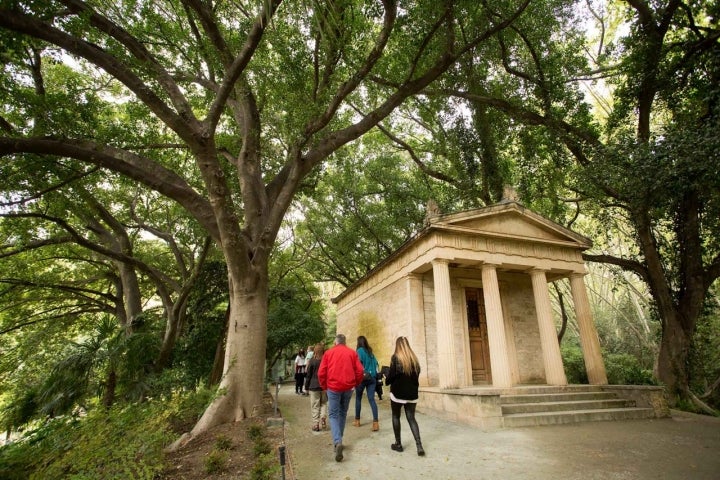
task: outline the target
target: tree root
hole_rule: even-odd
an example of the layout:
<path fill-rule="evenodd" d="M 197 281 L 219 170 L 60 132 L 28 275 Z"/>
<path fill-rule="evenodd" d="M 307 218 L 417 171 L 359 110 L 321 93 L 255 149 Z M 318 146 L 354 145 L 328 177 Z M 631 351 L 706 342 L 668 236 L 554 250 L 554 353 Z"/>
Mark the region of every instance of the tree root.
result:
<path fill-rule="evenodd" d="M 191 441 L 193 437 L 190 432 L 186 432 L 181 435 L 177 440 L 165 448 L 165 452 L 168 453 L 174 452 L 178 450 L 187 444 Z"/>
<path fill-rule="evenodd" d="M 720 416 L 720 412 L 714 409 L 708 405 L 695 395 L 695 394 L 688 390 L 688 395 L 693 404 L 704 412 L 710 415 L 715 416 Z"/>

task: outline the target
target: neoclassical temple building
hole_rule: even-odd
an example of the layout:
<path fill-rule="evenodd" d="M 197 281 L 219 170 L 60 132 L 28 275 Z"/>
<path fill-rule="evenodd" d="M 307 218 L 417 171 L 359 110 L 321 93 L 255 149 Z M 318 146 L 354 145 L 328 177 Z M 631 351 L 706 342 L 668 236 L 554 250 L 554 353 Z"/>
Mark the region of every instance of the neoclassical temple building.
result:
<path fill-rule="evenodd" d="M 397 336 L 406 336 L 421 361 L 421 410 L 483 426 L 532 425 L 575 421 L 662 416 L 668 414 L 661 388 L 609 386 L 584 280 L 586 269 L 581 254 L 593 244 L 587 238 L 549 220 L 510 200 L 484 208 L 446 215 L 429 208 L 425 227 L 383 262 L 333 300 L 337 305 L 337 329 L 347 336 L 350 347 L 357 335 L 366 335 L 381 364 L 388 365 Z M 589 386 L 568 386 L 558 341 L 549 292 L 550 281 L 569 279 Z"/>

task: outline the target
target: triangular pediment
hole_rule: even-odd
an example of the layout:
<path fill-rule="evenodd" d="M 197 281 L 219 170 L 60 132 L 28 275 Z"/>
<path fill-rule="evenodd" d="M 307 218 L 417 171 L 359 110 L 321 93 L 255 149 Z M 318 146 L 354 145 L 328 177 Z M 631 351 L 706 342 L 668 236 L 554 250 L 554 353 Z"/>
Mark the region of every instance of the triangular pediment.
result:
<path fill-rule="evenodd" d="M 431 224 L 437 228 L 444 227 L 455 228 L 469 232 L 473 231 L 480 235 L 512 237 L 542 242 L 561 243 L 574 243 L 583 248 L 587 248 L 592 245 L 590 240 L 576 233 L 529 210 L 515 202 L 504 203 L 485 208 L 436 217 Z"/>

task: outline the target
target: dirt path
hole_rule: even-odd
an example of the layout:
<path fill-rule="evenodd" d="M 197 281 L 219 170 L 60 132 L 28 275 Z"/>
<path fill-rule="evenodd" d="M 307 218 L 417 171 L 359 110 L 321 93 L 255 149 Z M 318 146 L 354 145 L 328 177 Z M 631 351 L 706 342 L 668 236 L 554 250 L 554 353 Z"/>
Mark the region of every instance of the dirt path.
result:
<path fill-rule="evenodd" d="M 314 433 L 310 430 L 309 398 L 294 394 L 294 386 L 288 384 L 280 387 L 279 404 L 286 423 L 286 435 L 290 464 L 286 471 L 286 480 L 362 480 L 385 479 L 393 480 L 444 479 L 467 480 L 506 480 L 521 479 L 544 480 L 686 480 L 719 480 L 720 473 L 720 419 L 675 412 L 672 419 L 605 422 L 512 429 L 486 430 L 445 421 L 418 412 L 417 417 L 427 456 L 418 458 L 406 421 L 402 418 L 404 453 L 392 452 L 389 447 L 393 440 L 388 398 L 379 403 L 380 432 L 370 432 L 370 408 L 364 398 L 362 425 L 359 429 L 348 424 L 345 431 L 345 459 L 340 464 L 334 461 L 330 431 Z M 354 415 L 354 397 L 349 414 L 350 423 Z"/>

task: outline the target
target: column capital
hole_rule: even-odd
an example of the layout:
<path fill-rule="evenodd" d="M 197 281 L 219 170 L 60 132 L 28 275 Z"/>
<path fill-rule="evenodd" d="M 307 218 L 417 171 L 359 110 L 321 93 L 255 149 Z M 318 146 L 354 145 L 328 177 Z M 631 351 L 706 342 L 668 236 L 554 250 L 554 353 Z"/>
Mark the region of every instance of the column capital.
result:
<path fill-rule="evenodd" d="M 571 272 L 569 276 L 571 278 L 583 278 L 589 273 L 587 272 Z"/>
<path fill-rule="evenodd" d="M 491 269 L 495 270 L 501 265 L 497 263 L 488 262 L 484 262 L 481 266 L 481 269 L 485 270 L 486 269 Z"/>
<path fill-rule="evenodd" d="M 536 267 L 532 268 L 528 271 L 530 277 L 532 278 L 537 277 L 541 278 L 546 281 L 547 281 L 547 273 L 550 269 L 538 268 L 534 268 Z"/>
<path fill-rule="evenodd" d="M 436 258 L 430 261 L 433 264 L 442 264 L 449 265 L 450 261 L 449 259 L 441 258 Z"/>

